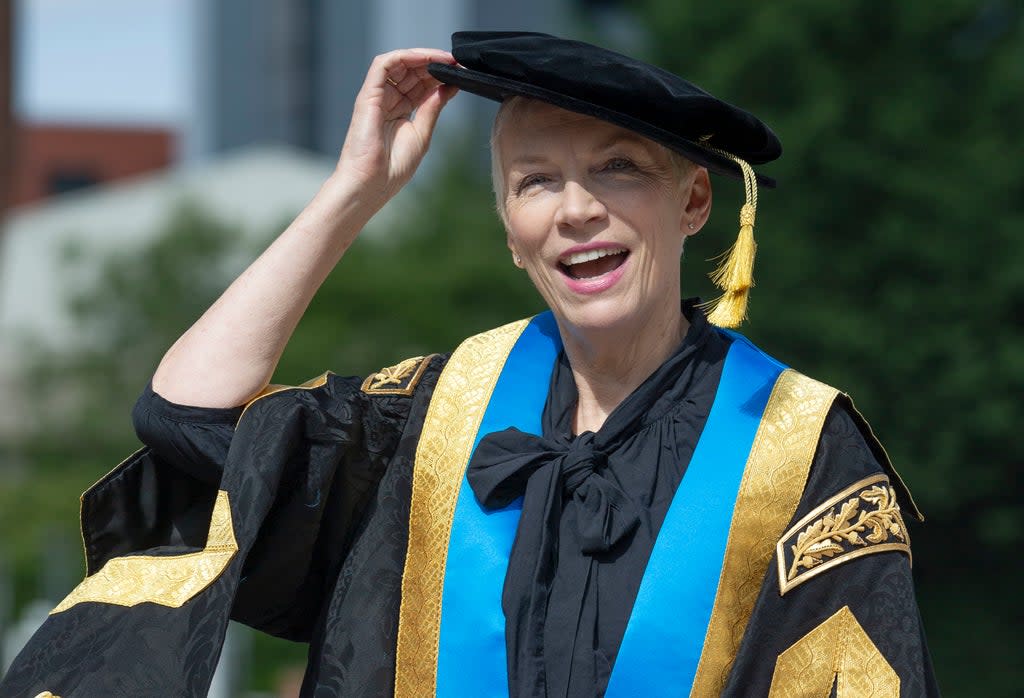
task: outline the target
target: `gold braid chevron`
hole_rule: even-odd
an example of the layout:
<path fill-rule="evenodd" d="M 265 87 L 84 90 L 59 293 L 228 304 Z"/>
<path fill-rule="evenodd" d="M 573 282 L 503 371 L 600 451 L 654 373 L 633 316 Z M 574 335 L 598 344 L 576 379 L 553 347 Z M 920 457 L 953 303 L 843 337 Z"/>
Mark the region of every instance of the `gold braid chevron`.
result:
<path fill-rule="evenodd" d="M 529 321 L 522 320 L 467 339 L 454 352 L 440 375 L 427 412 L 415 456 L 410 511 L 408 548 L 403 575 L 396 658 L 395 698 L 417 698 L 435 695 L 436 687 L 442 594 L 449 541 L 456 502 L 475 438 L 498 377 L 512 348 Z"/>
<path fill-rule="evenodd" d="M 112 558 L 95 573 L 85 578 L 50 614 L 57 614 L 83 602 L 97 602 L 130 607 L 147 602 L 174 608 L 180 607 L 214 582 L 226 568 L 238 549 L 234 533 L 228 492 L 221 490 L 217 494 L 211 517 L 210 529 L 204 549 L 194 553 L 167 556 L 133 555 Z"/>
<path fill-rule="evenodd" d="M 723 690 L 780 535 L 792 518 L 802 495 L 826 415 L 838 393 L 835 389 L 787 369 L 779 376 L 765 409 L 750 452 L 736 501 L 714 605 L 691 693 L 693 697 L 719 696 Z"/>
<path fill-rule="evenodd" d="M 827 696 L 835 686 L 837 698 L 898 698 L 900 694 L 900 682 L 898 676 L 871 640 L 848 607 L 846 605 L 778 656 L 768 698 L 801 698 L 805 696 Z"/>

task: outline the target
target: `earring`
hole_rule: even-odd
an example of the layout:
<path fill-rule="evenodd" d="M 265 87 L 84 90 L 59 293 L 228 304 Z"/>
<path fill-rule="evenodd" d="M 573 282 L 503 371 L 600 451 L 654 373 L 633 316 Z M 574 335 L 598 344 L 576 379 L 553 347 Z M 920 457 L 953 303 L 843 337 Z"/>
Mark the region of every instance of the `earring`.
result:
<path fill-rule="evenodd" d="M 688 226 L 688 227 L 690 230 L 694 230 L 695 229 L 695 225 L 693 223 L 689 223 Z"/>
<path fill-rule="evenodd" d="M 522 260 L 519 254 L 514 252 L 513 253 L 513 259 L 514 263 L 517 267 L 521 267 L 522 265 Z"/>

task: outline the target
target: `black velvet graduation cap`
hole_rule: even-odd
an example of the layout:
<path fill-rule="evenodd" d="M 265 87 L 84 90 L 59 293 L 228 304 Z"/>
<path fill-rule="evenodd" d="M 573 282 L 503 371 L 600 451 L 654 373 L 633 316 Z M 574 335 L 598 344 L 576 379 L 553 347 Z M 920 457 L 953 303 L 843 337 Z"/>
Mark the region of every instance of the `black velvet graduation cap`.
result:
<path fill-rule="evenodd" d="M 540 33 L 471 31 L 452 34 L 452 52 L 460 66 L 433 63 L 427 68 L 437 80 L 499 102 L 513 96 L 532 98 L 616 124 L 663 144 L 713 172 L 744 180 L 747 199 L 740 212 L 740 232 L 736 242 L 711 277 L 725 293 L 707 306 L 711 323 L 733 328 L 745 320 L 756 246 L 753 236 L 758 184 L 774 188 L 775 180 L 755 173 L 750 165 L 770 162 L 781 155 L 781 143 L 772 130 L 751 114 L 721 100 L 676 75 L 652 65 L 594 45 Z"/>
<path fill-rule="evenodd" d="M 428 71 L 440 81 L 499 102 L 514 95 L 538 99 L 575 112 L 593 116 L 641 134 L 676 151 L 713 172 L 737 178 L 742 177 L 741 167 L 724 152 L 753 164 L 763 164 L 781 156 L 781 142 L 767 126 L 751 114 L 714 97 L 697 86 L 661 68 L 591 44 L 532 32 L 469 31 L 452 34 L 452 53 L 462 67 L 438 63 L 431 64 Z M 775 181 L 757 174 L 759 185 L 774 188 Z"/>

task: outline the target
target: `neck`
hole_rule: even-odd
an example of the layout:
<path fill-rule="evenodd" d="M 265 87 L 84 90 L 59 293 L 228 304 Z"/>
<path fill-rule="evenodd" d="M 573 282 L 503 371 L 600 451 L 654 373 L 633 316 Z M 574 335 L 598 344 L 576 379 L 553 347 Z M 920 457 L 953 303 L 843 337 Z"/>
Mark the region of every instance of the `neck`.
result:
<path fill-rule="evenodd" d="M 574 430 L 576 434 L 600 429 L 609 414 L 667 359 L 679 345 L 689 328 L 689 323 L 680 311 L 677 302 L 668 310 L 638 318 L 627 328 L 588 330 L 560 327 L 564 347 L 571 366 L 578 393 Z"/>

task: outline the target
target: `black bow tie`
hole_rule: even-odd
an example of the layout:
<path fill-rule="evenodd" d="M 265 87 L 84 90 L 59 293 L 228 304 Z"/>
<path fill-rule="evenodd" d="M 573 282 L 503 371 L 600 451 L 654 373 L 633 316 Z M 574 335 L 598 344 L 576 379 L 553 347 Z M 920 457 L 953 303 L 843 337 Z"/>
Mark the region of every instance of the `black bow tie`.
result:
<path fill-rule="evenodd" d="M 506 640 L 509 651 L 510 694 L 514 696 L 545 695 L 543 663 L 543 634 L 549 595 L 557 562 L 559 528 L 564 505 L 571 498 L 577 507 L 577 536 L 580 549 L 588 555 L 607 551 L 633 531 L 639 523 L 637 508 L 614 480 L 606 476 L 607 456 L 593 432 L 585 432 L 564 445 L 511 428 L 489 434 L 480 441 L 469 465 L 468 480 L 479 502 L 487 509 L 502 508 L 522 495 L 523 506 L 505 580 L 502 605 L 506 620 Z M 527 661 L 534 667 L 519 666 Z M 526 649 L 521 654 L 512 648 Z"/>
<path fill-rule="evenodd" d="M 469 468 L 468 479 L 479 502 L 487 509 L 503 508 L 519 497 L 524 497 L 523 510 L 530 515 L 519 526 L 518 541 L 532 528 L 529 522 L 554 524 L 555 535 L 565 499 L 573 498 L 579 507 L 577 534 L 581 550 L 588 554 L 606 551 L 633 530 L 638 522 L 636 508 L 614 481 L 603 474 L 607 464 L 607 455 L 595 443 L 595 433 L 585 431 L 566 446 L 512 428 L 485 436 L 478 445 Z M 540 552 L 539 548 L 529 545 L 534 552 Z M 531 543 L 539 542 L 530 535 Z"/>

